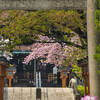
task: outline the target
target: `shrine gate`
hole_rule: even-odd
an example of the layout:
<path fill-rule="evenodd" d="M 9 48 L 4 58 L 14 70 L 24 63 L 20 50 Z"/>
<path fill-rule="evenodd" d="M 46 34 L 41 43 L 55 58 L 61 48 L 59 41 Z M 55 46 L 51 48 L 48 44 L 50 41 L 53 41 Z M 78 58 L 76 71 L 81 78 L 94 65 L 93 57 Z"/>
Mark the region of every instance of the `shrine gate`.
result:
<path fill-rule="evenodd" d="M 0 0 L 0 9 L 3 10 L 10 9 L 8 10 L 13 9 L 20 9 L 31 10 L 35 10 L 42 9 L 40 10 L 49 9 L 57 9 L 55 10 L 60 9 L 58 10 L 63 9 L 87 9 L 87 28 L 88 38 L 87 36 L 88 40 L 88 54 L 89 58 L 88 56 L 89 66 L 89 72 L 90 80 L 89 78 L 90 84 L 90 94 L 93 96 L 97 96 L 98 98 L 98 100 L 100 100 L 100 77 L 97 71 L 99 67 L 98 66 L 97 62 L 94 59 L 93 55 L 95 54 L 95 50 L 96 46 L 100 43 L 100 38 L 99 40 L 100 34 L 95 31 L 94 17 L 94 13 L 97 8 L 97 1 L 99 0 Z"/>

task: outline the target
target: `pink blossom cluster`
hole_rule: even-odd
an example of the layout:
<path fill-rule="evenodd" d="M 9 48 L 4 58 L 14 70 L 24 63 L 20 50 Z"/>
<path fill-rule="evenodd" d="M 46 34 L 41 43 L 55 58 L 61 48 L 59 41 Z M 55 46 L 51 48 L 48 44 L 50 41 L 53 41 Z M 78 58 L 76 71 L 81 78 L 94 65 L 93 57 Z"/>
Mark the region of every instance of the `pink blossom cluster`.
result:
<path fill-rule="evenodd" d="M 81 58 L 86 56 L 87 54 L 88 53 L 84 50 L 77 48 L 73 46 L 69 46 L 64 43 L 62 43 L 62 45 L 56 42 L 57 43 L 35 43 L 30 47 L 32 52 L 24 59 L 24 62 L 27 63 L 32 60 L 34 59 L 38 59 L 39 58 L 41 62 L 42 63 L 46 63 L 44 64 L 49 63 L 56 65 L 55 66 L 55 67 L 60 66 L 65 62 L 69 62 L 68 61 L 70 62 L 67 64 L 71 65 L 76 64 L 76 61 Z M 44 40 L 49 41 L 51 41 L 51 39 L 46 36 L 43 36 L 39 35 L 40 41 Z M 75 41 L 77 40 L 78 41 L 80 40 L 77 38 Z M 44 59 L 46 60 L 43 60 Z"/>
<path fill-rule="evenodd" d="M 91 95 L 87 96 L 85 96 L 80 99 L 83 100 L 98 100 L 96 96 L 95 97 L 91 97 Z"/>
<path fill-rule="evenodd" d="M 39 41 L 46 40 L 47 42 L 51 40 L 50 39 L 48 36 L 37 35 L 39 36 Z"/>
<path fill-rule="evenodd" d="M 34 45 L 33 43 L 33 48 L 31 49 L 32 51 L 32 53 L 31 53 L 26 57 L 24 61 L 27 63 L 33 59 L 36 59 L 41 58 L 40 62 L 41 60 L 41 63 L 48 63 L 55 64 L 55 66 L 57 66 L 61 64 L 63 60 L 64 55 L 63 54 L 64 50 L 63 52 L 61 45 L 58 43 L 35 43 Z M 44 57 L 45 59 L 45 61 L 42 60 Z"/>
<path fill-rule="evenodd" d="M 77 39 L 78 35 L 74 33 L 72 33 L 76 35 L 73 37 L 71 37 L 71 42 L 73 42 L 75 44 L 81 45 L 81 43 L 79 39 L 78 37 Z"/>

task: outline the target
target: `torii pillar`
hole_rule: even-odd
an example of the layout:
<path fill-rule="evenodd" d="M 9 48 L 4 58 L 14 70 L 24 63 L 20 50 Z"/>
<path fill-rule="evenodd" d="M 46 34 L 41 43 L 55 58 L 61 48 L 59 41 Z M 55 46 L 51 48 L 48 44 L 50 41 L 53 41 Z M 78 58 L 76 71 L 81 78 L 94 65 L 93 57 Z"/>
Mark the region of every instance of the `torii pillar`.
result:
<path fill-rule="evenodd" d="M 1 57 L 0 58 L 0 100 L 3 100 L 4 88 L 4 77 L 6 77 L 6 68 L 9 67 L 9 64 L 7 60 L 5 59 L 7 58 Z"/>
<path fill-rule="evenodd" d="M 88 56 L 89 66 L 89 74 L 90 88 L 90 94 L 93 96 L 97 96 L 98 98 L 98 100 L 100 100 L 100 75 L 98 74 L 98 70 L 99 66 L 96 60 L 94 60 L 95 49 L 96 47 L 100 42 L 100 33 L 96 32 L 95 30 L 94 15 L 95 11 L 96 11 L 98 6 L 97 5 L 97 1 L 99 0 L 87 0 L 87 26 L 88 40 L 88 54 L 89 58 Z"/>

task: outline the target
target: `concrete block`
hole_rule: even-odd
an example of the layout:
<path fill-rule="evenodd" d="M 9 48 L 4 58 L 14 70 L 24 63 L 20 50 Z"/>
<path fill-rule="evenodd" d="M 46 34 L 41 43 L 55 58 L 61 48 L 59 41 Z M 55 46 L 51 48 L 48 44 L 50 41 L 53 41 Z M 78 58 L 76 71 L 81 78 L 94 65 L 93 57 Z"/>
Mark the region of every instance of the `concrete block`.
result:
<path fill-rule="evenodd" d="M 54 88 L 48 88 L 48 100 L 56 100 L 56 96 L 55 93 Z"/>
<path fill-rule="evenodd" d="M 30 100 L 32 96 L 31 93 L 31 91 L 32 93 L 31 88 L 29 88 L 25 87 L 27 88 L 23 88 L 23 99 L 21 100 Z"/>
<path fill-rule="evenodd" d="M 21 87 L 14 87 L 13 90 L 14 91 L 12 97 L 13 95 L 13 100 L 22 100 L 23 95 L 23 91 Z M 11 99 L 10 98 L 10 100 L 11 100 Z"/>
<path fill-rule="evenodd" d="M 29 100 L 36 100 L 36 88 L 31 88 L 30 91 L 31 95 L 31 99 Z M 32 91 L 32 92 L 31 93 L 31 91 Z"/>
<path fill-rule="evenodd" d="M 36 88 L 26 87 L 21 88 L 23 87 L 12 87 L 10 88 L 4 88 L 4 100 L 36 100 Z M 70 88 L 41 88 L 41 100 L 75 100 L 73 99 L 74 97 L 73 90 Z"/>
<path fill-rule="evenodd" d="M 41 88 L 41 100 L 47 100 L 47 93 L 46 88 Z"/>

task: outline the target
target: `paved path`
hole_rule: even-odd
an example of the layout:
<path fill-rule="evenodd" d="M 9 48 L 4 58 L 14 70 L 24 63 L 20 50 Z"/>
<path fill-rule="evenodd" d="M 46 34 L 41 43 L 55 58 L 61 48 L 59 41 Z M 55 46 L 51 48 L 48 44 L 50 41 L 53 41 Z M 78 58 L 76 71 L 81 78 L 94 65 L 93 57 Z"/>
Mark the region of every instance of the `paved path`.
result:
<path fill-rule="evenodd" d="M 10 88 L 5 88 L 4 91 L 4 100 L 36 100 L 36 88 L 26 87 L 27 88 L 23 87 L 25 88 L 21 87 L 12 87 Z M 74 100 L 74 96 L 72 88 L 41 88 L 41 100 Z M 38 98 L 37 100 L 39 100 Z"/>

